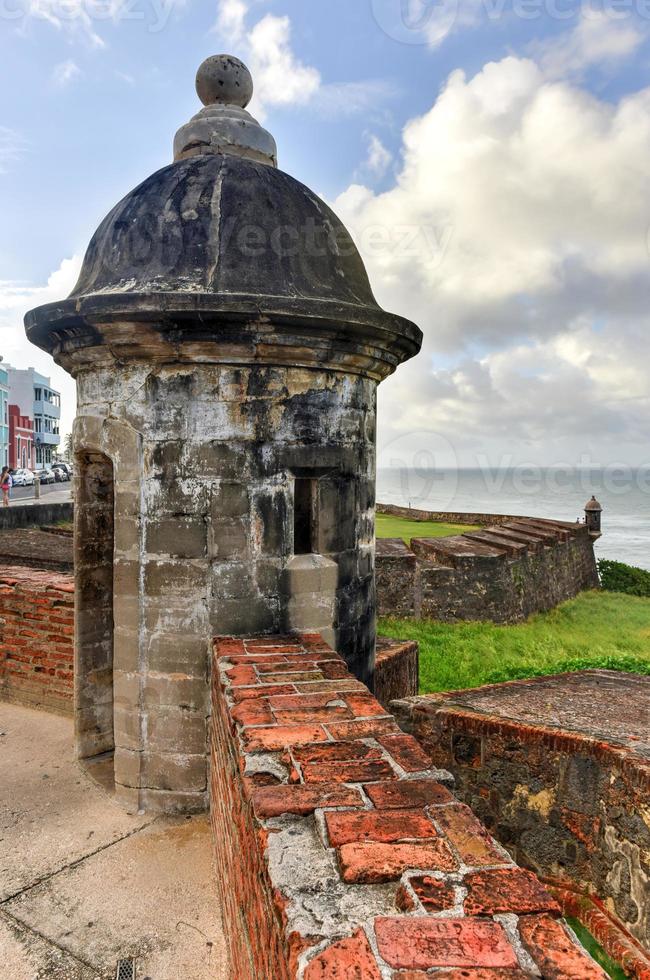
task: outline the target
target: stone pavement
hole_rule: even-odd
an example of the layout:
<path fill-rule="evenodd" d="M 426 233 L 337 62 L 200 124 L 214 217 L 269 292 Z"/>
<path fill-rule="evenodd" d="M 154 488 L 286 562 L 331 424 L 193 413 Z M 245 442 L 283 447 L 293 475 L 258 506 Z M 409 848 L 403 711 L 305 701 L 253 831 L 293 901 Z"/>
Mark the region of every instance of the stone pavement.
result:
<path fill-rule="evenodd" d="M 0 960 L 6 980 L 114 980 L 118 958 L 136 956 L 138 980 L 209 980 L 227 977 L 227 958 L 211 861 L 207 818 L 159 818 L 126 812 L 76 767 L 72 757 L 72 723 L 65 718 L 0 702 Z"/>

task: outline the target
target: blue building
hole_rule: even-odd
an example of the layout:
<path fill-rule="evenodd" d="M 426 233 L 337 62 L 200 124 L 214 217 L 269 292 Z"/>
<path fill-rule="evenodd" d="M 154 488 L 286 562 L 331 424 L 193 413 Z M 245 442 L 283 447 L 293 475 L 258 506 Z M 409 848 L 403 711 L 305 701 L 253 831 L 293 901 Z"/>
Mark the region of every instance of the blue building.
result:
<path fill-rule="evenodd" d="M 19 406 L 22 415 L 32 418 L 34 423 L 34 440 L 36 455 L 36 463 L 38 467 L 49 464 L 55 460 L 60 442 L 60 393 L 51 387 L 49 378 L 37 372 L 34 368 L 20 369 L 7 366 L 10 395 L 10 402 Z"/>

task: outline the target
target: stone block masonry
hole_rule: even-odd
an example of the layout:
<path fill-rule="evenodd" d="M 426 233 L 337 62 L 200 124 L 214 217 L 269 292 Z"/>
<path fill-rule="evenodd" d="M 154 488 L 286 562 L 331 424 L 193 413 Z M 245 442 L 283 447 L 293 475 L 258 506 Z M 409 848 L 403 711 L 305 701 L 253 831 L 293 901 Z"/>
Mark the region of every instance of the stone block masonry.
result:
<path fill-rule="evenodd" d="M 563 908 L 581 920 L 631 976 L 650 979 L 650 741 L 648 723 L 650 712 L 650 677 L 595 670 L 415 698 L 392 704 L 402 729 L 413 734 L 435 764 L 452 770 L 459 796 L 495 834 L 516 860 L 536 872 L 561 891 Z"/>
<path fill-rule="evenodd" d="M 218 638 L 213 673 L 211 812 L 218 883 L 230 945 L 233 978 L 240 980 L 420 980 L 433 976 L 454 980 L 540 976 L 547 978 L 602 978 L 606 974 L 579 948 L 562 922 L 558 905 L 531 873 L 520 870 L 448 788 L 448 774 L 435 769 L 414 738 L 401 733 L 397 724 L 317 633 L 282 637 Z"/>
<path fill-rule="evenodd" d="M 56 572 L 39 571 L 29 568 L 15 567 L 0 574 L 0 698 L 30 706 L 41 707 L 64 714 L 72 714 L 73 680 L 74 587 L 72 576 Z"/>
<path fill-rule="evenodd" d="M 592 537 L 585 525 L 530 518 L 510 518 L 503 516 L 477 531 L 440 538 L 412 538 L 409 548 L 401 539 L 378 539 L 376 550 L 376 582 L 379 615 L 433 619 L 446 622 L 490 620 L 500 624 L 521 621 L 536 612 L 547 611 L 585 590 L 600 587 Z M 463 514 L 435 515 L 436 519 L 456 520 Z M 480 523 L 487 515 L 464 515 Z"/>

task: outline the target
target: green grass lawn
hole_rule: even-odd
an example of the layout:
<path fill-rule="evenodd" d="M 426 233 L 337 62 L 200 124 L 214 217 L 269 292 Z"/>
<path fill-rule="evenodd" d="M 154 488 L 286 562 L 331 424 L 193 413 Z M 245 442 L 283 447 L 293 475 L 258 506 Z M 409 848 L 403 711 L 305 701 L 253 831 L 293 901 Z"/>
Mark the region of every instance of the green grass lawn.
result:
<path fill-rule="evenodd" d="M 420 522 L 384 514 L 376 514 L 376 537 L 381 538 L 402 538 L 408 544 L 412 538 L 421 537 L 443 537 L 458 534 L 471 530 L 477 530 L 477 527 L 466 525 L 460 525 L 438 522 Z"/>
<path fill-rule="evenodd" d="M 524 623 L 511 626 L 471 622 L 454 624 L 383 617 L 379 622 L 379 635 L 419 641 L 420 646 L 420 688 L 422 693 L 466 688 L 518 678 L 583 669 L 592 667 L 625 670 L 650 674 L 650 599 L 615 593 L 593 591 L 585 592 L 548 613 L 537 614 Z"/>

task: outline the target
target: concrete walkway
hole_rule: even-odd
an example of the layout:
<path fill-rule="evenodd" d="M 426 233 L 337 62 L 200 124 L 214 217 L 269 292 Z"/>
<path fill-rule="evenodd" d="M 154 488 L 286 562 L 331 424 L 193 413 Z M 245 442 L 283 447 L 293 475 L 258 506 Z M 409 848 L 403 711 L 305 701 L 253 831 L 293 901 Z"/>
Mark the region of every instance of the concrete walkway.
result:
<path fill-rule="evenodd" d="M 24 980 L 114 980 L 118 959 L 135 956 L 138 980 L 220 980 L 227 977 L 227 957 L 214 884 L 208 823 L 206 817 L 173 818 L 127 813 L 76 767 L 72 755 L 72 724 L 68 719 L 0 702 L 0 959 L 2 977 Z"/>
<path fill-rule="evenodd" d="M 34 487 L 15 487 L 12 489 L 10 506 L 25 505 L 60 503 L 69 502 L 72 498 L 72 484 L 69 482 L 62 484 L 55 484 L 45 485 L 40 488 L 40 498 L 35 498 Z"/>

